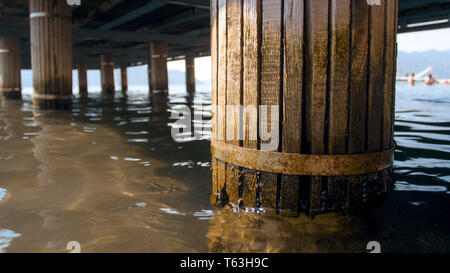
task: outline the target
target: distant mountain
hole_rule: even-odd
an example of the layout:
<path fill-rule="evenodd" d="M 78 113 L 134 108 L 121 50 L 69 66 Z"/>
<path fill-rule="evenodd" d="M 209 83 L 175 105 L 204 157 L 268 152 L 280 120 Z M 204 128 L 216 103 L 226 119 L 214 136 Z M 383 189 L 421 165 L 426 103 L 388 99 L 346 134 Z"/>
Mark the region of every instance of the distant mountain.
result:
<path fill-rule="evenodd" d="M 412 52 L 410 53 L 399 51 L 398 54 L 397 68 L 402 71 L 398 75 L 404 77 L 405 73 L 410 74 L 413 72 L 417 74 L 418 73 L 426 69 L 428 67 L 432 65 L 433 69 L 431 73 L 439 78 L 450 78 L 450 51 L 443 51 L 429 50 L 431 51 L 419 52 Z"/>
<path fill-rule="evenodd" d="M 141 68 L 133 69 L 133 72 L 128 72 L 128 80 L 130 84 L 137 85 L 148 85 L 148 74 L 146 67 Z M 173 84 L 177 84 L 184 85 L 185 83 L 185 72 L 178 70 L 168 70 L 169 83 Z M 100 70 L 89 70 L 88 73 L 88 77 L 89 85 L 96 86 L 100 86 Z M 22 83 L 23 87 L 32 87 L 32 75 L 31 70 L 22 70 Z M 202 82 L 197 79 L 197 84 L 206 84 L 208 83 Z M 77 77 L 76 73 L 74 73 L 74 79 L 78 78 Z M 117 75 L 117 73 L 114 74 Z"/>

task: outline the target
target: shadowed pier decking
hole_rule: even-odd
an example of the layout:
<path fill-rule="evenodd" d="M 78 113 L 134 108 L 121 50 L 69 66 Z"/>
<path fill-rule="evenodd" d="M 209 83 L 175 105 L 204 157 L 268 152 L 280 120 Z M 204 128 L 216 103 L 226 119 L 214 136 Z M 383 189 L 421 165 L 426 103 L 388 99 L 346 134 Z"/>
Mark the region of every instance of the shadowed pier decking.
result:
<path fill-rule="evenodd" d="M 127 91 L 127 66 L 147 64 L 152 103 L 168 95 L 167 61 L 186 59 L 186 90 L 191 93 L 195 90 L 195 57 L 212 55 L 213 66 L 212 105 L 223 108 L 213 113 L 213 203 L 229 203 L 250 208 L 263 208 L 269 213 L 296 216 L 300 212 L 314 213 L 359 210 L 369 201 L 389 190 L 392 158 L 396 59 L 396 33 L 449 27 L 450 1 L 381 0 L 381 5 L 368 5 L 378 1 L 356 0 L 106 0 L 81 1 L 81 6 L 69 6 L 66 0 L 0 0 L 0 89 L 5 96 L 20 98 L 20 69 L 33 69 L 34 106 L 44 109 L 70 109 L 72 98 L 72 69 L 78 69 L 80 97 L 88 96 L 86 69 L 101 69 L 102 94 L 107 98 L 115 97 L 114 68 L 121 68 L 122 92 Z M 254 107 L 257 119 L 268 116 L 264 122 L 258 123 L 242 113 L 228 111 L 229 106 Z M 256 131 L 263 127 L 280 130 L 275 142 Z M 245 133 L 243 138 L 228 138 L 230 132 L 235 136 Z M 269 106 L 269 111 L 261 110 L 258 106 Z M 276 149 L 266 150 L 274 142 Z"/>

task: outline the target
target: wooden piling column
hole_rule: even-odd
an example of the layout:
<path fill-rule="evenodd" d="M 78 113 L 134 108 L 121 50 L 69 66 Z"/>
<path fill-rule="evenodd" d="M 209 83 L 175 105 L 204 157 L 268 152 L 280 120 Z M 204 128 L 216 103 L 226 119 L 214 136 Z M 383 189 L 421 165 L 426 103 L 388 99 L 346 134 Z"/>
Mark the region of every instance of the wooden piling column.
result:
<path fill-rule="evenodd" d="M 152 92 L 168 92 L 168 73 L 167 64 L 168 50 L 166 42 L 152 42 L 150 46 L 150 54 L 151 62 L 150 64 L 151 70 L 149 71 L 151 76 L 148 82 L 151 82 L 150 87 Z"/>
<path fill-rule="evenodd" d="M 20 47 L 20 43 L 19 39 L 11 37 L 0 37 L 0 92 L 4 97 L 14 99 L 21 99 L 21 64 Z"/>
<path fill-rule="evenodd" d="M 268 213 L 295 216 L 302 212 L 312 215 L 331 211 L 348 212 L 359 211 L 390 188 L 394 148 L 393 123 L 395 84 L 396 29 L 398 0 L 381 0 L 381 5 L 368 5 L 366 0 L 211 0 L 211 50 L 213 66 L 213 127 L 212 142 L 213 192 L 211 200 L 217 204 L 227 203 Z M 240 111 L 231 106 L 244 106 Z"/>
<path fill-rule="evenodd" d="M 87 98 L 88 96 L 88 90 L 87 71 L 87 65 L 83 64 L 80 64 L 78 68 L 78 72 L 79 90 L 79 94 L 81 98 Z"/>
<path fill-rule="evenodd" d="M 128 91 L 128 82 L 127 71 L 127 67 L 125 66 L 126 67 L 121 67 L 120 72 L 121 70 L 121 80 L 122 92 L 124 92 Z"/>
<path fill-rule="evenodd" d="M 189 93 L 195 92 L 196 87 L 195 70 L 195 58 L 191 56 L 187 55 L 185 59 L 186 73 L 186 88 Z"/>
<path fill-rule="evenodd" d="M 108 53 L 101 55 L 101 77 L 102 95 L 110 97 L 110 96 L 114 96 L 115 91 L 114 72 L 114 63 L 112 54 Z"/>
<path fill-rule="evenodd" d="M 72 37 L 71 10 L 65 1 L 41 0 L 30 0 L 30 20 L 31 60 L 33 73 L 34 101 L 35 106 L 39 108 L 52 109 L 66 109 L 71 107 L 72 97 Z"/>
<path fill-rule="evenodd" d="M 151 84 L 152 84 L 151 77 L 151 59 L 147 65 L 148 73 L 148 81 L 149 91 L 153 90 L 152 89 Z"/>

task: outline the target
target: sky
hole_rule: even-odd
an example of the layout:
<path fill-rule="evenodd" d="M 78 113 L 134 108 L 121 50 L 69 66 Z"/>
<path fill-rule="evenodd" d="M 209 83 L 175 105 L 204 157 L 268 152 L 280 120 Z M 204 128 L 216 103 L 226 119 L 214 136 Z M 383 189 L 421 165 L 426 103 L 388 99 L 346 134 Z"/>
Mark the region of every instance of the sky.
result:
<path fill-rule="evenodd" d="M 397 38 L 398 38 L 398 50 L 408 52 L 423 51 L 434 50 L 443 51 L 450 50 L 450 28 L 442 29 L 436 30 L 415 32 L 409 33 L 399 34 Z"/>

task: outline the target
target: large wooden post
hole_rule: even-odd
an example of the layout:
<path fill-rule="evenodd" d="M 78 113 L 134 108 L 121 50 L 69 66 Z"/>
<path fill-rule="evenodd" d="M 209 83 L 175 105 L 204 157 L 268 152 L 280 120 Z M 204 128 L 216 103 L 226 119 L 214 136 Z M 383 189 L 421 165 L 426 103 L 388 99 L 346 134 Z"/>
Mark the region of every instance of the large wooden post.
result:
<path fill-rule="evenodd" d="M 85 98 L 88 97 L 88 89 L 87 70 L 87 65 L 83 64 L 80 64 L 78 68 L 78 72 L 79 90 L 79 94 L 81 98 Z"/>
<path fill-rule="evenodd" d="M 20 43 L 19 39 L 11 37 L 0 37 L 0 92 L 4 97 L 14 99 L 21 99 L 21 64 L 20 47 Z"/>
<path fill-rule="evenodd" d="M 128 83 L 127 72 L 127 68 L 125 65 L 123 68 L 122 66 L 120 70 L 121 72 L 121 82 L 122 92 L 126 92 L 128 89 Z"/>
<path fill-rule="evenodd" d="M 102 55 L 101 56 L 101 77 L 102 95 L 105 96 L 109 97 L 114 96 L 115 91 L 114 72 L 114 65 L 113 58 L 112 54 L 107 53 Z"/>
<path fill-rule="evenodd" d="M 356 212 L 389 190 L 391 183 L 391 170 L 394 148 L 393 132 L 397 14 L 398 0 L 381 0 L 381 5 L 368 5 L 366 0 L 211 0 L 211 50 L 213 66 L 213 127 L 212 144 L 213 188 L 212 203 L 220 204 L 228 203 L 272 214 L 295 216 L 304 211 L 311 215 L 332 211 Z M 231 107 L 243 105 L 243 110 Z"/>
<path fill-rule="evenodd" d="M 196 87 L 195 70 L 195 58 L 191 56 L 187 55 L 185 59 L 186 73 L 186 88 L 189 93 L 195 92 Z"/>
<path fill-rule="evenodd" d="M 66 109 L 71 107 L 72 97 L 72 37 L 71 10 L 65 1 L 41 0 L 30 0 L 30 24 L 32 69 L 33 73 L 34 103 L 38 108 L 55 109 Z"/>
<path fill-rule="evenodd" d="M 167 64 L 168 50 L 166 42 L 152 42 L 150 48 L 150 58 L 151 56 L 150 72 L 151 76 L 149 80 L 151 82 L 150 87 L 152 92 L 168 92 L 168 75 Z"/>

